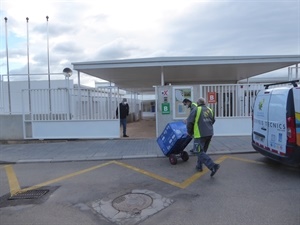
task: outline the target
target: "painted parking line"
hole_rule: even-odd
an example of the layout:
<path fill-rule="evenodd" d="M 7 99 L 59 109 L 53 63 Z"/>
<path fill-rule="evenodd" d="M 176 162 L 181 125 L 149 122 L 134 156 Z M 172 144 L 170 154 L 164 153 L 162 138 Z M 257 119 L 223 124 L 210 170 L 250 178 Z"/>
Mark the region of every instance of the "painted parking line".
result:
<path fill-rule="evenodd" d="M 12 196 L 21 190 L 17 177 L 15 173 L 12 165 L 8 165 L 4 166 L 4 167 L 6 171 L 6 174 L 7 176 L 10 189 L 10 192 L 11 196 Z"/>
<path fill-rule="evenodd" d="M 184 181 L 180 183 L 163 177 L 153 173 L 147 171 L 130 165 L 122 162 L 115 161 L 114 163 L 124 167 L 135 171 L 141 173 L 150 177 L 161 181 L 170 185 L 172 185 L 180 188 L 183 189 L 189 186 L 193 183 L 198 179 L 208 172 L 209 171 L 206 167 L 202 172 L 196 172 L 195 174 L 188 178 Z M 221 157 L 214 162 L 219 163 L 220 163 L 224 161 L 227 157 L 228 156 L 223 156 Z"/>
<path fill-rule="evenodd" d="M 196 173 L 192 176 L 188 178 L 180 184 L 180 188 L 184 189 L 185 188 L 192 184 L 193 183 L 205 174 L 210 171 L 210 170 L 206 168 L 202 171 L 204 172 L 198 172 Z M 226 156 L 223 156 L 214 161 L 219 164 L 229 157 Z"/>
<path fill-rule="evenodd" d="M 265 165 L 265 163 L 256 161 L 255 160 L 251 160 L 243 158 L 231 156 L 228 156 L 227 158 L 236 160 L 245 162 L 250 163 L 258 164 L 261 165 Z"/>
<path fill-rule="evenodd" d="M 206 168 L 201 172 L 197 172 L 187 179 L 180 183 L 151 172 L 133 166 L 119 161 L 110 161 L 105 163 L 95 166 L 82 170 L 69 174 L 44 182 L 27 188 L 21 189 L 16 175 L 12 165 L 5 166 L 6 172 L 8 179 L 10 190 L 11 195 L 22 193 L 40 188 L 46 186 L 48 186 L 61 181 L 92 171 L 108 165 L 114 164 L 119 166 L 124 167 L 152 178 L 163 182 L 176 187 L 183 189 L 189 186 L 205 174 L 210 171 Z M 222 156 L 214 161 L 217 163 L 221 163 L 228 158 L 252 163 L 263 164 L 263 163 L 256 162 L 251 160 L 246 160 L 242 158 L 227 156 Z"/>
<path fill-rule="evenodd" d="M 268 165 L 270 164 L 263 162 L 259 162 L 254 160 L 250 160 L 242 158 L 232 156 L 228 156 L 228 159 L 231 159 L 245 162 L 250 163 L 261 165 L 269 166 Z M 299 172 L 299 168 L 298 167 L 286 166 L 285 169 L 286 170 Z"/>
<path fill-rule="evenodd" d="M 113 162 L 118 165 L 132 170 L 145 175 L 158 180 L 169 184 L 178 187 L 180 187 L 180 183 L 174 181 L 167 178 L 165 178 L 156 174 L 150 172 L 136 167 L 130 165 L 122 162 L 116 161 Z"/>
<path fill-rule="evenodd" d="M 20 187 L 17 178 L 15 174 L 12 166 L 8 167 L 8 169 L 6 169 L 7 176 L 9 181 L 11 193 L 13 195 L 26 192 L 32 190 L 33 190 L 46 186 L 74 177 L 91 171 L 105 166 L 114 163 L 110 161 L 110 162 L 105 163 L 92 167 L 82 170 L 54 179 L 35 185 L 34 186 L 22 189 Z"/>

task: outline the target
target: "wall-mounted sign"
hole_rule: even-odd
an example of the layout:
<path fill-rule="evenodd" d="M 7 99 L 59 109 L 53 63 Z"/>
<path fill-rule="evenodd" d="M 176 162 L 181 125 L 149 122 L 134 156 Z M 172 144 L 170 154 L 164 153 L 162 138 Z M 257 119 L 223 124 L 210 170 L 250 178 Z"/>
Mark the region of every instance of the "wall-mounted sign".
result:
<path fill-rule="evenodd" d="M 168 90 L 164 90 L 160 93 L 164 96 L 168 96 Z"/>
<path fill-rule="evenodd" d="M 162 114 L 170 114 L 170 103 L 166 102 L 168 103 L 162 103 Z"/>
<path fill-rule="evenodd" d="M 185 87 L 180 86 L 178 87 L 173 87 L 173 118 L 176 119 L 186 119 L 188 116 L 190 112 L 189 108 L 188 110 L 183 104 L 182 101 L 186 98 L 192 101 L 192 97 L 193 95 L 192 90 L 193 90 L 191 86 Z"/>
<path fill-rule="evenodd" d="M 210 103 L 216 103 L 217 102 L 216 99 L 216 92 L 208 92 L 207 97 L 208 95 L 208 99 L 207 102 Z"/>

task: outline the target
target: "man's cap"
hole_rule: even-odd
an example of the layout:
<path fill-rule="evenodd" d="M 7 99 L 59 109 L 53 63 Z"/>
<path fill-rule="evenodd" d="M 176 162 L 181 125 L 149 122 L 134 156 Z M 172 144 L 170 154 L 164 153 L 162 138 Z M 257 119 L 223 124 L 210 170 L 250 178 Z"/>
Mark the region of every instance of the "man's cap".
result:
<path fill-rule="evenodd" d="M 189 99 L 185 98 L 182 102 L 182 103 L 186 103 L 191 102 Z"/>
<path fill-rule="evenodd" d="M 124 102 L 127 102 L 127 99 L 125 98 L 124 97 L 122 101 Z"/>

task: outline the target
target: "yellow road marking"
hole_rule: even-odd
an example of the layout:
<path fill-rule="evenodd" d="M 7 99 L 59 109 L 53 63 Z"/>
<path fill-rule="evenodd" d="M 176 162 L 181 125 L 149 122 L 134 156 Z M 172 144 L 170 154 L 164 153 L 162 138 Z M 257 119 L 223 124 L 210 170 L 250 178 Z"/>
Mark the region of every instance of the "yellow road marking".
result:
<path fill-rule="evenodd" d="M 160 176 L 156 174 L 149 172 L 133 166 L 120 162 L 115 161 L 114 163 L 125 167 L 130 169 L 148 176 L 158 180 L 162 181 L 166 183 L 183 189 L 187 187 L 193 183 L 202 176 L 209 171 L 209 170 L 205 168 L 203 171 L 203 172 L 196 173 L 192 176 L 188 178 L 184 181 L 180 183 Z M 219 163 L 220 163 L 226 159 L 227 157 L 228 156 L 223 156 L 214 162 Z"/>
<path fill-rule="evenodd" d="M 77 172 L 66 175 L 58 178 L 47 181 L 31 187 L 25 188 L 19 191 L 18 193 L 23 193 L 30 190 L 34 190 L 39 188 L 42 187 L 47 186 L 51 184 L 56 183 L 60 181 L 68 179 L 72 177 L 86 173 L 99 168 L 103 167 L 112 163 L 112 161 L 108 162 L 103 164 L 92 167 L 82 170 L 81 170 Z"/>
<path fill-rule="evenodd" d="M 208 172 L 209 170 L 205 168 L 202 172 L 196 173 L 182 182 L 180 183 L 158 175 L 142 169 L 138 168 L 122 162 L 116 161 L 111 161 L 92 167 L 82 170 L 54 179 L 36 185 L 27 188 L 21 189 L 16 176 L 13 169 L 12 165 L 5 166 L 6 171 L 9 182 L 11 195 L 18 193 L 23 193 L 30 190 L 33 190 L 59 182 L 91 171 L 111 164 L 115 164 L 132 170 L 145 175 L 153 178 L 163 182 L 183 189 L 187 187 L 193 183 L 198 179 Z M 250 160 L 245 160 L 240 158 L 229 156 L 223 156 L 214 161 L 217 163 L 222 163 L 225 159 L 230 158 L 247 162 L 258 163 L 254 161 Z M 257 164 L 262 164 L 261 162 Z"/>
<path fill-rule="evenodd" d="M 183 189 L 187 187 L 193 183 L 198 179 L 208 172 L 210 170 L 206 168 L 201 172 L 197 172 L 192 176 L 188 178 L 184 181 L 181 183 L 179 187 Z"/>
<path fill-rule="evenodd" d="M 15 173 L 12 165 L 8 165 L 4 166 L 8 180 L 10 189 L 11 196 L 12 196 L 18 192 L 20 191 L 20 187 L 17 177 Z"/>
<path fill-rule="evenodd" d="M 250 160 L 242 158 L 231 156 L 226 157 L 228 158 L 240 161 L 251 163 L 263 165 L 265 165 L 265 163 L 259 162 L 252 160 Z"/>
<path fill-rule="evenodd" d="M 209 171 L 206 167 L 202 172 L 197 173 L 190 177 L 180 184 L 180 188 L 184 189 L 185 188 L 192 184 L 193 183 L 198 179 L 203 176 L 203 175 Z M 214 162 L 217 163 L 218 163 L 218 164 L 222 162 L 229 157 L 226 156 L 223 156 L 219 158 Z"/>
<path fill-rule="evenodd" d="M 138 168 L 121 162 L 115 161 L 113 162 L 116 164 L 122 166 L 135 171 L 143 174 L 156 179 L 172 185 L 177 187 L 181 187 L 181 184 L 172 180 L 171 180 L 167 178 L 162 177 L 158 175 Z"/>

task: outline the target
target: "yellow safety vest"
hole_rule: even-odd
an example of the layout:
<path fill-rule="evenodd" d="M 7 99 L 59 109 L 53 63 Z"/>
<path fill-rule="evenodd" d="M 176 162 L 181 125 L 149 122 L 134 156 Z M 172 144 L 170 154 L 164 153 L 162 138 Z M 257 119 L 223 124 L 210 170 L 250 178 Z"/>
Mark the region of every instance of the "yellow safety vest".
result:
<path fill-rule="evenodd" d="M 203 107 L 199 106 L 198 105 L 195 119 L 194 128 L 194 138 L 199 138 L 201 137 L 201 133 L 199 129 L 198 122 L 201 114 L 202 108 Z M 213 117 L 213 111 L 208 107 L 207 106 L 208 111 L 209 109 L 212 114 Z"/>

